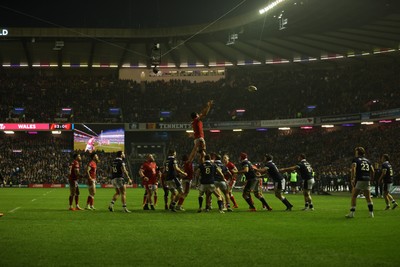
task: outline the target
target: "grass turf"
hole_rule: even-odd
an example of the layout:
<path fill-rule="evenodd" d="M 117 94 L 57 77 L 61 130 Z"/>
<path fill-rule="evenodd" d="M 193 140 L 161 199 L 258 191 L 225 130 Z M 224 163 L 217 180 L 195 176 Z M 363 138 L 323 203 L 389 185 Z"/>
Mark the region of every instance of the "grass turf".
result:
<path fill-rule="evenodd" d="M 333 196 L 313 195 L 315 212 L 303 212 L 303 195 L 287 195 L 288 200 L 295 206 L 292 212 L 284 212 L 284 205 L 270 193 L 265 194 L 266 199 L 274 209 L 272 212 L 265 211 L 249 212 L 240 192 L 235 193 L 240 208 L 231 213 L 219 214 L 214 200 L 212 212 L 197 214 L 197 190 L 192 190 L 184 204 L 186 212 L 172 213 L 163 209 L 163 191 L 159 190 L 159 199 L 156 211 L 143 211 L 141 207 L 144 189 L 128 189 L 127 197 L 128 207 L 133 212 L 128 214 L 121 211 L 120 199 L 116 204 L 114 213 L 108 212 L 107 207 L 113 193 L 114 189 L 98 189 L 95 200 L 96 211 L 68 211 L 68 189 L 28 189 L 0 188 L 0 211 L 5 214 L 0 220 L 0 266 L 267 266 L 397 266 L 400 257 L 396 250 L 400 234 L 399 229 L 400 209 L 384 211 L 385 204 L 383 199 L 374 199 L 375 218 L 368 218 L 368 211 L 365 199 L 358 199 L 355 219 L 347 219 L 343 216 L 348 212 L 350 201 L 350 193 L 345 193 Z M 80 206 L 85 206 L 88 191 L 81 189 Z M 259 201 L 255 200 L 258 209 L 261 205 Z"/>

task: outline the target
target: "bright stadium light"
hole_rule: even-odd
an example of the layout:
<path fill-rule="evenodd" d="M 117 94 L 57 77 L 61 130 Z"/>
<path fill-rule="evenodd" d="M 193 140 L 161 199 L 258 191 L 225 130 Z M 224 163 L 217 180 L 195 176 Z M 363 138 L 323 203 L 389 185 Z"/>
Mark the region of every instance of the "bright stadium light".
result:
<path fill-rule="evenodd" d="M 259 10 L 259 12 L 261 15 L 267 12 L 272 9 L 276 6 L 282 2 L 286 1 L 284 0 L 277 0 L 275 1 L 274 1 L 269 4 L 265 7 Z"/>

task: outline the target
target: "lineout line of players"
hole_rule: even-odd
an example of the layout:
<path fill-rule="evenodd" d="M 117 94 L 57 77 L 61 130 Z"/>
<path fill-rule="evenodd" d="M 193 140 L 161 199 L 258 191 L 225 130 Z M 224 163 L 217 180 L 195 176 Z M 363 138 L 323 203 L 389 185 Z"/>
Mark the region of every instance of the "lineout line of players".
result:
<path fill-rule="evenodd" d="M 264 210 L 273 211 L 263 196 L 262 191 L 262 178 L 266 176 L 272 180 L 275 195 L 283 204 L 289 212 L 294 207 L 282 193 L 285 188 L 286 182 L 282 173 L 296 171 L 303 181 L 304 211 L 314 211 L 314 206 L 311 195 L 311 191 L 314 184 L 313 169 L 303 153 L 298 156 L 298 163 L 290 167 L 278 169 L 273 160 L 273 156 L 265 153 L 263 165 L 259 167 L 252 164 L 245 152 L 240 153 L 240 170 L 230 160 L 228 154 L 222 155 L 212 153 L 207 155 L 204 149 L 193 149 L 190 155 L 183 155 L 181 166 L 178 162 L 176 150 L 168 150 L 168 156 L 163 166 L 158 167 L 152 154 L 148 154 L 139 171 L 145 191 L 143 205 L 143 210 L 154 210 L 157 203 L 157 196 L 158 184 L 161 184 L 164 191 L 164 197 L 165 209 L 173 212 L 184 211 L 183 204 L 190 191 L 193 182 L 198 190 L 198 213 L 210 211 L 213 195 L 217 200 L 219 213 L 232 212 L 234 208 L 238 208 L 237 202 L 232 192 L 238 175 L 244 175 L 245 183 L 242 194 L 243 198 L 249 206 L 249 211 L 257 211 L 251 193 L 261 202 Z M 365 149 L 358 146 L 355 150 L 355 157 L 351 165 L 351 174 L 352 194 L 350 211 L 345 218 L 354 218 L 356 207 L 356 199 L 359 194 L 363 193 L 367 202 L 370 217 L 374 217 L 371 195 L 369 190 L 370 182 L 374 174 L 374 169 L 371 163 L 365 156 Z M 111 163 L 112 173 L 111 181 L 115 191 L 108 208 L 113 213 L 114 205 L 118 198 L 121 198 L 123 212 L 130 212 L 126 206 L 126 184 L 132 182 L 125 164 L 125 155 L 123 151 L 118 151 L 116 157 Z M 79 193 L 78 179 L 83 177 L 80 173 L 80 166 L 81 158 L 80 154 L 73 154 L 73 161 L 70 166 L 69 183 L 70 192 L 69 205 L 69 210 L 83 210 L 79 205 Z M 389 155 L 385 154 L 381 156 L 382 166 L 382 171 L 379 181 L 384 183 L 384 196 L 387 210 L 396 208 L 398 204 L 389 193 L 393 182 L 393 170 L 390 163 Z M 93 151 L 90 161 L 87 166 L 85 175 L 88 184 L 89 194 L 86 204 L 86 209 L 94 210 L 94 197 L 96 193 L 96 173 L 99 156 Z M 199 167 L 194 171 L 193 164 L 196 153 L 198 157 Z M 75 199 L 75 207 L 72 206 Z"/>

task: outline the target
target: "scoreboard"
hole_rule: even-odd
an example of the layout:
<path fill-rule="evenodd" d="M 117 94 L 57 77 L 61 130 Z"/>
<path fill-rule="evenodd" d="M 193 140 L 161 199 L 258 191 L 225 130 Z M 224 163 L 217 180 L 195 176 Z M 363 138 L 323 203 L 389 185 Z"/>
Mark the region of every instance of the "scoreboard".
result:
<path fill-rule="evenodd" d="M 53 130 L 62 131 L 72 131 L 74 128 L 74 124 L 68 123 L 50 123 L 52 124 L 44 123 L 0 123 L 0 131 L 55 131 Z"/>
<path fill-rule="evenodd" d="M 58 130 L 62 131 L 63 130 L 70 131 L 74 129 L 74 124 L 68 123 L 52 123 L 49 128 L 51 129 L 49 130 Z"/>

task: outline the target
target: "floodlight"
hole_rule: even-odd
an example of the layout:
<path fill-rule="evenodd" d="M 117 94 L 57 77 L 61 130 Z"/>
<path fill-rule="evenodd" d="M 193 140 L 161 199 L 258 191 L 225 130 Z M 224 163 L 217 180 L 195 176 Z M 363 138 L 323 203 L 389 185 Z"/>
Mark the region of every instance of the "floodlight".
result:
<path fill-rule="evenodd" d="M 272 2 L 265 7 L 259 10 L 259 12 L 261 15 L 272 9 L 277 5 L 286 0 L 277 0 L 273 2 Z"/>

